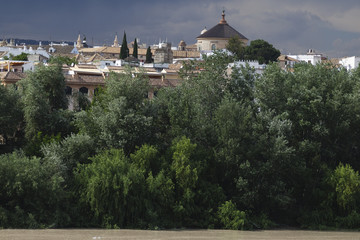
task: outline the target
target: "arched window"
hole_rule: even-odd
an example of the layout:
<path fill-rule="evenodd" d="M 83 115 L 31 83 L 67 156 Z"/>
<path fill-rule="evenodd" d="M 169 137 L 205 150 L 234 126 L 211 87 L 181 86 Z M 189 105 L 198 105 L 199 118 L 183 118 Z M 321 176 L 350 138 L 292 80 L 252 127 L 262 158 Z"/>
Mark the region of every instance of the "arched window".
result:
<path fill-rule="evenodd" d="M 212 44 L 211 47 L 212 50 L 216 50 L 216 45 L 214 44 Z"/>
<path fill-rule="evenodd" d="M 79 92 L 84 93 L 82 94 L 88 95 L 89 90 L 87 90 L 89 89 L 85 87 L 81 87 L 79 90 Z"/>
<path fill-rule="evenodd" d="M 65 91 L 66 95 L 72 95 L 72 88 L 68 86 L 66 86 Z"/>
<path fill-rule="evenodd" d="M 97 96 L 100 92 L 100 88 L 95 88 L 94 91 L 94 96 Z"/>

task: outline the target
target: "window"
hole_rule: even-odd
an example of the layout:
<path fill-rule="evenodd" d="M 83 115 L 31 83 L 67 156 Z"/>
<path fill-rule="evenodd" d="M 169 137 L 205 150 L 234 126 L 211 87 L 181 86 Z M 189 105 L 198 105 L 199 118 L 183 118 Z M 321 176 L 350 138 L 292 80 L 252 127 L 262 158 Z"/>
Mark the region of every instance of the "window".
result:
<path fill-rule="evenodd" d="M 95 88 L 94 91 L 94 96 L 97 96 L 99 94 L 100 90 L 99 88 Z"/>
<path fill-rule="evenodd" d="M 211 50 L 216 50 L 216 45 L 214 44 L 211 45 Z"/>
<path fill-rule="evenodd" d="M 88 88 L 84 87 L 81 87 L 79 90 L 79 92 L 84 93 L 82 94 L 88 95 Z"/>
<path fill-rule="evenodd" d="M 68 86 L 66 86 L 65 91 L 66 95 L 72 95 L 72 88 Z"/>

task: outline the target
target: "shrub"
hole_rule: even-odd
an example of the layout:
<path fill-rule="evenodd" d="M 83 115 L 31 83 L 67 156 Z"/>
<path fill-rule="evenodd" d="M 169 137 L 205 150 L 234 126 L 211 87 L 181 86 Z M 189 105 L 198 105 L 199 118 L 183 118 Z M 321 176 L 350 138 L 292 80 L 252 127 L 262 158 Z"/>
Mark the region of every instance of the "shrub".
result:
<path fill-rule="evenodd" d="M 246 219 L 246 215 L 244 211 L 241 211 L 237 209 L 235 204 L 230 200 L 231 201 L 227 201 L 219 207 L 218 213 L 218 217 L 220 221 L 224 228 L 234 230 L 239 230 L 239 229 L 243 230 L 245 223 Z"/>

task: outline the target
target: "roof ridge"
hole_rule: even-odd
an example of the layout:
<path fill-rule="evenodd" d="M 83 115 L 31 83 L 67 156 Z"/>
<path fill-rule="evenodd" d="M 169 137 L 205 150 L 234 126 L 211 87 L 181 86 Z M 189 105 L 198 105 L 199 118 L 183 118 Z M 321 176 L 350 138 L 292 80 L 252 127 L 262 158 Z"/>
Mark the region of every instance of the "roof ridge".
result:
<path fill-rule="evenodd" d="M 197 37 L 198 38 L 230 38 L 236 35 L 240 37 L 242 39 L 247 39 L 245 36 L 232 27 L 227 23 L 219 23 L 204 33 Z"/>

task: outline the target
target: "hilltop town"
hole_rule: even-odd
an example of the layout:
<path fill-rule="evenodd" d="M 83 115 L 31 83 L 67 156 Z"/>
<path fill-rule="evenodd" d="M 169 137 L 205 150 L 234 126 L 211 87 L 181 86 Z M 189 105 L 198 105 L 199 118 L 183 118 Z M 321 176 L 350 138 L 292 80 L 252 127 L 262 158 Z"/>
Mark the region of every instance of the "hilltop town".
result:
<path fill-rule="evenodd" d="M 347 229 L 358 230 L 360 225 L 360 108 L 360 70 L 358 57 L 329 59 L 311 49 L 300 55 L 283 55 L 271 44 L 261 39 L 250 40 L 230 25 L 223 11 L 217 24 L 209 29 L 203 28 L 189 45 L 182 40 L 175 46 L 166 41 L 149 46 L 136 39 L 128 43 L 125 32 L 122 40 L 115 34 L 112 46 L 91 46 L 84 35 L 79 34 L 73 44 L 59 43 L 24 45 L 5 39 L 0 43 L 0 229 L 47 228 L 168 229 L 228 229 L 232 230 L 282 228 L 327 229 Z"/>
<path fill-rule="evenodd" d="M 109 46 L 89 46 L 85 36 L 79 35 L 73 45 L 65 42 L 57 43 L 52 42 L 48 45 L 44 45 L 40 42 L 36 45 L 16 44 L 14 40 L 3 39 L 0 43 L 0 80 L 3 85 L 15 83 L 25 77 L 27 71 L 34 71 L 39 64 L 48 65 L 52 57 L 67 59 L 73 64 L 64 65 L 63 70 L 66 81 L 66 93 L 71 97 L 75 93 L 80 92 L 86 95 L 91 99 L 98 88 L 104 85 L 104 80 L 110 72 L 123 73 L 125 66 L 131 66 L 136 73 L 143 73 L 149 77 L 152 88 L 147 96 L 151 99 L 160 87 L 173 87 L 178 85 L 181 80 L 179 74 L 183 61 L 196 60 L 201 60 L 204 55 L 209 56 L 215 51 L 226 51 L 230 54 L 226 49 L 229 39 L 237 37 L 244 46 L 249 45 L 249 39 L 229 25 L 225 18 L 225 12 L 223 12 L 218 24 L 211 28 L 199 31 L 200 35 L 195 38 L 196 42 L 192 44 L 188 44 L 181 40 L 177 46 L 172 46 L 170 42 L 162 41 L 149 47 L 138 39 L 127 44 L 125 33 L 123 38 L 126 42 L 126 57 L 121 59 L 122 44 L 119 43 L 119 37 L 115 33 L 113 44 Z M 278 64 L 285 70 L 291 70 L 296 63 L 303 62 L 315 65 L 324 62 L 329 62 L 337 66 L 341 66 L 349 70 L 355 69 L 360 61 L 359 57 L 348 57 L 333 59 L 328 59 L 322 54 L 310 49 L 306 52 L 298 55 L 280 55 L 277 59 Z M 240 59 L 229 65 L 229 68 L 247 64 L 261 74 L 267 65 L 256 60 L 244 60 Z"/>

